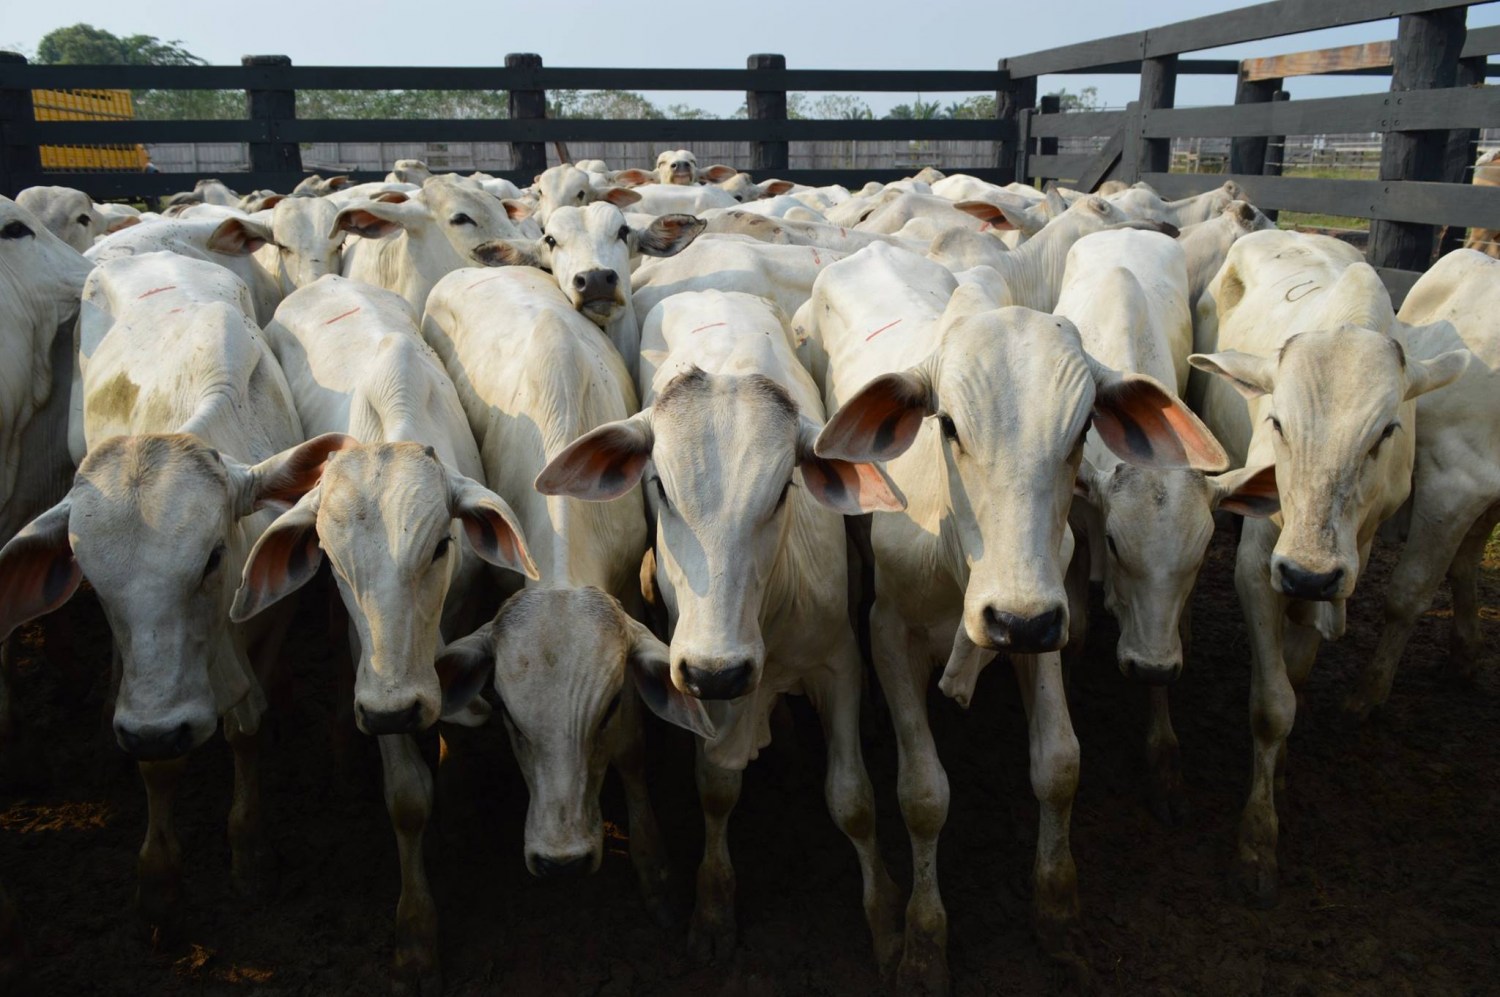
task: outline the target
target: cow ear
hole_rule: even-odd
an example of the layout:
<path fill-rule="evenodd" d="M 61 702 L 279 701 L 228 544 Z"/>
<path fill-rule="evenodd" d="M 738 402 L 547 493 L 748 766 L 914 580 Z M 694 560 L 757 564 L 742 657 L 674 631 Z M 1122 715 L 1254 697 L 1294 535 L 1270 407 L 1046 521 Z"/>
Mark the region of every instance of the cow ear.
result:
<path fill-rule="evenodd" d="M 535 210 L 535 205 L 527 201 L 507 198 L 501 201 L 508 218 L 513 221 L 520 221 L 532 216 Z"/>
<path fill-rule="evenodd" d="M 431 216 L 425 206 L 409 200 L 403 195 L 400 201 L 389 200 L 383 195 L 378 199 L 363 201 L 344 207 L 336 216 L 329 234 L 330 238 L 340 231 L 351 232 L 366 238 L 376 239 L 390 236 L 404 229 L 414 228 L 430 220 Z"/>
<path fill-rule="evenodd" d="M 956 208 L 987 223 L 991 229 L 1002 231 L 1015 230 L 1031 236 L 1046 226 L 1047 218 L 1028 205 L 1021 203 L 1018 198 L 1016 203 L 997 204 L 986 201 L 962 201 L 955 204 Z"/>
<path fill-rule="evenodd" d="M 699 172 L 700 177 L 710 183 L 721 183 L 733 178 L 739 172 L 733 167 L 722 164 L 714 164 Z"/>
<path fill-rule="evenodd" d="M 244 516 L 262 508 L 273 507 L 283 511 L 293 505 L 319 482 L 329 457 L 338 451 L 358 446 L 358 440 L 341 433 L 327 433 L 284 451 L 248 469 L 234 465 L 232 469 L 247 475 L 248 480 L 242 479 L 238 515 Z"/>
<path fill-rule="evenodd" d="M 497 239 L 477 245 L 470 253 L 472 259 L 488 267 L 513 266 L 524 266 L 542 268 L 543 262 L 537 253 L 533 242 L 526 240 Z"/>
<path fill-rule="evenodd" d="M 1058 218 L 1068 210 L 1069 204 L 1066 198 L 1055 184 L 1048 188 L 1044 204 L 1047 215 L 1051 218 Z"/>
<path fill-rule="evenodd" d="M 650 408 L 628 419 L 600 426 L 576 440 L 549 462 L 536 479 L 535 488 L 544 495 L 562 495 L 592 501 L 608 501 L 624 495 L 637 485 L 649 460 L 654 442 Z"/>
<path fill-rule="evenodd" d="M 656 218 L 645 230 L 632 230 L 636 246 L 640 252 L 650 256 L 667 257 L 675 255 L 690 245 L 706 227 L 707 222 L 690 214 L 668 214 Z"/>
<path fill-rule="evenodd" d="M 1208 478 L 1211 491 L 1211 508 L 1253 518 L 1266 518 L 1281 510 L 1274 464 L 1257 467 L 1245 467 Z"/>
<path fill-rule="evenodd" d="M 621 209 L 634 204 L 642 200 L 642 195 L 635 191 L 625 187 L 617 186 L 612 186 L 597 192 L 598 199 L 612 204 Z"/>
<path fill-rule="evenodd" d="M 1473 355 L 1466 348 L 1446 352 L 1427 360 L 1408 360 L 1406 367 L 1408 384 L 1405 399 L 1409 400 L 1451 383 L 1464 373 Z"/>
<path fill-rule="evenodd" d="M 271 229 L 267 226 L 247 218 L 227 218 L 209 236 L 207 248 L 214 252 L 227 255 L 248 255 L 253 253 L 274 240 Z"/>
<path fill-rule="evenodd" d="M 628 169 L 619 172 L 612 176 L 612 181 L 617 184 L 630 187 L 640 186 L 655 183 L 656 179 L 655 175 L 639 169 Z"/>
<path fill-rule="evenodd" d="M 470 545 L 480 557 L 488 563 L 515 571 L 532 579 L 540 578 L 536 566 L 529 553 L 523 533 L 511 509 L 502 498 L 484 486 L 462 475 L 449 472 L 450 513 L 461 522 Z"/>
<path fill-rule="evenodd" d="M 443 693 L 442 716 L 448 716 L 464 709 L 480 694 L 493 675 L 495 646 L 494 622 L 486 624 L 474 633 L 446 645 L 436 658 L 434 665 Z"/>
<path fill-rule="evenodd" d="M 876 511 L 900 511 L 906 508 L 905 496 L 878 464 L 821 457 L 815 453 L 815 445 L 820 428 L 807 419 L 801 418 L 797 447 L 797 461 L 802 472 L 803 486 L 817 501 L 843 515 L 855 516 Z"/>
<path fill-rule="evenodd" d="M 0 640 L 7 639 L 16 628 L 28 621 L 57 609 L 71 597 L 82 581 L 82 572 L 73 555 L 68 534 L 71 499 L 66 498 L 36 518 L 0 549 Z"/>
<path fill-rule="evenodd" d="M 1274 390 L 1275 376 L 1275 363 L 1271 359 L 1231 350 L 1212 354 L 1191 354 L 1188 359 L 1190 364 L 1198 370 L 1224 378 L 1247 400 L 1253 400 Z"/>
<path fill-rule="evenodd" d="M 717 736 L 717 731 L 700 700 L 679 690 L 672 681 L 668 648 L 639 621 L 625 617 L 631 640 L 627 669 L 643 703 L 655 714 L 670 723 L 711 741 Z"/>
<path fill-rule="evenodd" d="M 141 220 L 138 215 L 126 215 L 110 220 L 105 230 L 105 234 L 111 234 L 129 227 L 140 224 Z"/>
<path fill-rule="evenodd" d="M 315 528 L 321 491 L 320 485 L 305 493 L 294 506 L 276 519 L 257 540 L 243 568 L 241 583 L 230 609 L 230 619 L 235 622 L 244 622 L 302 587 L 315 576 L 322 562 L 322 553 Z"/>
<path fill-rule="evenodd" d="M 817 456 L 855 462 L 890 460 L 904 453 L 915 440 L 924 418 L 936 412 L 929 375 L 919 366 L 903 372 L 888 373 L 874 379 L 839 408 L 825 425 L 813 447 Z"/>
<path fill-rule="evenodd" d="M 1228 465 L 1227 454 L 1205 425 L 1175 396 L 1154 379 L 1140 374 L 1121 374 L 1094 362 L 1096 381 L 1093 425 L 1108 448 L 1124 460 L 1138 466 L 1158 469 L 1191 468 L 1202 471 L 1222 472 Z"/>
<path fill-rule="evenodd" d="M 790 193 L 797 185 L 793 181 L 780 180 L 769 180 L 759 186 L 761 199 Z"/>

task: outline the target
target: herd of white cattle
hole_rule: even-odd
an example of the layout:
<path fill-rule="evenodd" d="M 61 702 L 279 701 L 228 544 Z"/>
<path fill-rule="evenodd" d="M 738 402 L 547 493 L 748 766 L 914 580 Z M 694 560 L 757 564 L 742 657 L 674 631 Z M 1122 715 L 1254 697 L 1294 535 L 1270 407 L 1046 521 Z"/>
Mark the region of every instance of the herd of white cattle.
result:
<path fill-rule="evenodd" d="M 160 215 L 101 205 L 66 187 L 33 188 L 0 205 L 0 636 L 63 605 L 87 578 L 114 633 L 113 737 L 138 762 L 150 803 L 137 898 L 149 918 L 180 906 L 181 856 L 170 813 L 185 756 L 222 726 L 236 761 L 229 829 L 234 884 L 252 889 L 268 860 L 259 811 L 257 737 L 296 594 L 327 562 L 347 613 L 357 727 L 378 739 L 401 868 L 394 978 L 427 991 L 438 985 L 437 916 L 421 858 L 434 781 L 412 735 L 439 722 L 480 726 L 499 713 L 530 791 L 524 862 L 539 877 L 596 870 L 602 858 L 601 781 L 612 763 L 627 790 L 632 858 L 646 906 L 663 909 L 668 851 L 652 813 L 642 736 L 647 712 L 697 735 L 696 776 L 707 829 L 688 944 L 697 957 L 722 958 L 735 946 L 735 879 L 726 836 L 745 766 L 770 742 L 770 714 L 783 694 L 808 695 L 827 735 L 826 804 L 857 852 L 874 959 L 905 991 L 947 990 L 946 923 L 936 859 L 951 790 L 926 715 L 929 681 L 966 706 L 984 666 L 1006 651 L 1028 715 L 1031 783 L 1040 807 L 1033 896 L 1041 941 L 1056 946 L 1080 915 L 1068 826 L 1080 767 L 1059 649 L 1083 641 L 1090 579 L 1119 621 L 1118 667 L 1151 687 L 1148 800 L 1169 820 L 1183 793 L 1166 689 L 1184 667 L 1189 598 L 1218 516 L 1245 516 L 1234 576 L 1250 639 L 1253 773 L 1236 846 L 1239 878 L 1250 899 L 1268 903 L 1277 891 L 1275 783 L 1302 684 L 1322 639 L 1335 639 L 1381 523 L 1408 538 L 1386 595 L 1384 632 L 1346 708 L 1361 717 L 1386 700 L 1406 640 L 1446 574 L 1454 589 L 1453 666 L 1472 670 L 1478 657 L 1476 569 L 1500 506 L 1500 261 L 1463 249 L 1435 264 L 1395 313 L 1381 278 L 1344 242 L 1275 229 L 1233 186 L 1170 203 L 1143 185 L 1084 195 L 935 173 L 856 191 L 761 182 L 674 150 L 648 172 L 587 163 L 549 168 L 526 190 L 487 176 L 432 175 L 406 162 L 383 184 L 311 178 L 290 196 L 206 184 Z M 882 862 L 859 729 L 863 666 L 856 636 L 866 608 L 874 669 L 894 727 L 913 874 L 905 899 Z"/>

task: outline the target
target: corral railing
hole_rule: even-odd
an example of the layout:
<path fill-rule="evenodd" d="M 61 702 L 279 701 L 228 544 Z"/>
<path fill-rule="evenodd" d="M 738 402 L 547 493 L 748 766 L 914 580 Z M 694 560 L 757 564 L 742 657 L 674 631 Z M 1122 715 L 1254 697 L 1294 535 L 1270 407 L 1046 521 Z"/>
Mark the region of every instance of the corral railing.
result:
<path fill-rule="evenodd" d="M 33 184 L 65 182 L 99 197 L 157 195 L 190 188 L 199 177 L 218 176 L 239 189 L 289 189 L 303 177 L 300 142 L 509 142 L 514 169 L 497 173 L 525 185 L 546 165 L 546 144 L 572 141 L 643 141 L 675 146 L 717 141 L 750 142 L 751 162 L 738 166 L 802 183 L 862 183 L 910 175 L 908 170 L 788 170 L 788 143 L 807 140 L 1007 140 L 1014 149 L 1015 119 L 791 120 L 786 113 L 788 91 L 901 92 L 995 92 L 1003 78 L 998 71 L 896 71 L 788 70 L 781 55 L 753 55 L 744 70 L 547 68 L 535 54 L 507 55 L 504 68 L 299 67 L 282 56 L 247 57 L 241 67 L 34 66 L 15 56 L 0 62 L 0 192 L 10 195 Z M 75 87 L 244 90 L 249 114 L 245 120 L 34 122 L 29 97 L 33 89 Z M 251 171 L 245 173 L 71 174 L 64 178 L 41 170 L 35 151 L 38 146 L 122 142 L 246 142 L 249 146 Z M 299 90 L 466 90 L 506 91 L 510 110 L 508 118 L 309 120 L 295 117 L 295 93 Z M 545 92 L 554 89 L 745 91 L 748 118 L 723 120 L 627 120 L 547 119 Z M 1009 182 L 1014 168 L 997 165 L 965 171 L 990 180 Z M 372 173 L 354 175 L 357 180 L 378 178 Z"/>
<path fill-rule="evenodd" d="M 1466 184 L 1480 128 L 1500 125 L 1500 89 L 1481 86 L 1495 71 L 1486 58 L 1500 50 L 1500 28 L 1466 29 L 1468 3 L 1451 0 L 1281 0 L 1150 29 L 1001 60 L 1018 125 L 1016 174 L 1025 181 L 1055 179 L 1090 191 L 1106 180 L 1146 181 L 1167 197 L 1190 196 L 1234 179 L 1257 206 L 1372 219 L 1368 256 L 1398 298 L 1431 262 L 1438 226 L 1500 228 L 1500 190 Z M 1384 135 L 1379 180 L 1286 177 L 1274 149 L 1285 135 L 1370 131 Z M 1393 17 L 1400 18 L 1396 41 L 1219 65 L 1219 60 L 1185 60 L 1184 53 Z M 1060 113 L 1055 103 L 1036 100 L 1036 77 L 1053 74 L 1121 74 L 1139 74 L 1139 99 L 1122 112 Z M 1287 76 L 1390 74 L 1389 93 L 1291 101 L 1282 86 Z M 1229 174 L 1169 173 L 1171 140 L 1185 137 L 1232 138 Z M 1235 105 L 1174 108 L 1176 78 L 1185 73 L 1227 72 L 1238 75 Z M 1059 155 L 1058 140 L 1067 137 L 1104 137 L 1103 149 L 1088 155 Z"/>

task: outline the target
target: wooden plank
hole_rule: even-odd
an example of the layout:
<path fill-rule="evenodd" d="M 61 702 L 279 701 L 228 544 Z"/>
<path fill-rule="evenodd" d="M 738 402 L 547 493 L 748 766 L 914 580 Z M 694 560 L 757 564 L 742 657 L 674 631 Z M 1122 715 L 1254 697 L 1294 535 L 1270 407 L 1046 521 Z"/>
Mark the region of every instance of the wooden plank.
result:
<path fill-rule="evenodd" d="M 1196 51 L 1339 26 L 1385 20 L 1397 16 L 1464 6 L 1483 0 L 1278 0 L 1187 20 L 1140 32 L 1113 36 L 1017 56 L 1004 61 L 1003 67 L 1016 77 L 1083 70 L 1098 66 Z"/>
<path fill-rule="evenodd" d="M 1020 174 L 1018 163 L 1027 150 L 1024 144 L 1027 140 L 1021 137 L 1021 116 L 1036 105 L 1037 79 L 1033 77 L 1022 80 L 1012 80 L 1008 73 L 1000 72 L 1003 82 L 995 92 L 996 108 L 995 122 L 998 138 L 996 145 L 996 167 L 1010 176 L 1006 183 L 1013 182 Z"/>
<path fill-rule="evenodd" d="M 1249 59 L 1242 62 L 1241 79 L 1248 82 L 1275 80 L 1290 77 L 1343 73 L 1360 69 L 1390 68 L 1392 61 L 1393 42 L 1385 41 L 1300 52 L 1277 56 Z"/>
<path fill-rule="evenodd" d="M 1155 110 L 1145 113 L 1145 135 L 1155 138 L 1210 136 L 1223 137 L 1430 130 L 1466 127 L 1500 127 L 1500 88 L 1457 87 L 1445 89 L 1397 92 L 1255 104 Z"/>
<path fill-rule="evenodd" d="M 1240 61 L 1232 59 L 1181 59 L 1178 65 L 1178 75 L 1201 75 L 1214 76 L 1237 75 L 1240 70 Z M 1057 75 L 1137 75 L 1140 70 L 1141 60 L 1136 59 L 1115 63 L 1071 69 L 1060 69 L 1052 72 Z"/>
<path fill-rule="evenodd" d="M 1268 144 L 1265 137 L 1254 136 L 1250 137 L 1235 137 L 1231 144 L 1230 163 L 1230 172 L 1259 173 L 1263 172 Z M 1242 74 L 1237 83 L 1235 102 L 1237 106 L 1271 102 L 1282 84 L 1278 79 L 1250 81 Z"/>
<path fill-rule="evenodd" d="M 772 135 L 775 125 L 788 120 L 788 98 L 784 89 L 772 90 L 751 89 L 746 92 L 746 116 L 762 130 L 761 136 L 751 143 L 751 169 L 758 171 L 784 171 L 789 165 L 789 140 Z M 747 68 L 753 70 L 784 70 L 787 64 L 783 54 L 752 54 L 747 61 Z"/>
<path fill-rule="evenodd" d="M 56 121 L 24 122 L 14 128 L 16 138 L 42 145 L 221 142 L 269 142 L 271 135 L 270 122 L 265 119 L 253 120 L 174 120 Z"/>
<path fill-rule="evenodd" d="M 1225 174 L 1154 173 L 1141 177 L 1166 198 L 1186 197 L 1217 188 L 1229 179 L 1238 184 L 1257 207 L 1358 217 L 1431 225 L 1458 225 L 1500 229 L 1500 189 L 1434 182 L 1359 180 L 1341 180 Z"/>
<path fill-rule="evenodd" d="M 288 89 L 265 90 L 261 89 L 246 90 L 247 117 L 253 121 L 262 123 L 268 136 L 263 140 L 250 142 L 248 149 L 251 169 L 255 171 L 301 173 L 300 148 L 295 141 L 280 140 L 276 133 L 278 121 L 296 118 L 296 93 Z M 267 67 L 287 67 L 291 65 L 290 57 L 283 55 L 249 55 L 242 57 L 242 65 L 248 68 Z"/>
<path fill-rule="evenodd" d="M 1175 98 L 1177 55 L 1168 55 L 1144 60 L 1140 77 L 1139 106 L 1143 118 L 1154 110 L 1173 107 Z M 1152 138 L 1143 128 L 1139 134 L 1141 145 L 1139 156 L 1140 169 L 1145 172 L 1164 172 L 1171 168 L 1171 140 Z"/>
<path fill-rule="evenodd" d="M 1115 168 L 1121 159 L 1127 129 L 1123 121 L 1121 125 L 1086 169 L 1082 171 L 1077 180 L 1079 189 L 1092 194 Z"/>
<path fill-rule="evenodd" d="M 513 122 L 533 122 L 547 119 L 545 90 L 513 87 L 507 91 L 508 115 Z M 515 168 L 534 177 L 547 169 L 545 143 L 534 140 L 512 139 L 510 144 L 511 160 Z M 517 75 L 525 75 L 527 71 L 539 70 L 542 66 L 542 57 L 535 53 L 508 53 L 505 58 L 506 69 L 517 70 Z"/>
<path fill-rule="evenodd" d="M 998 70 L 983 70 L 661 69 L 566 67 L 369 67 L 271 66 L 249 67 L 207 66 L 52 66 L 0 65 L 0 88 L 261 89 L 324 90 L 545 89 L 717 90 L 781 90 L 877 92 L 931 92 L 994 91 L 1000 78 Z"/>
<path fill-rule="evenodd" d="M 1090 154 L 1046 155 L 1032 154 L 1027 159 L 1028 181 L 1039 179 L 1061 179 L 1076 180 L 1082 176 L 1095 161 L 1097 156 Z"/>
<path fill-rule="evenodd" d="M 560 141 L 739 141 L 898 140 L 909 139 L 997 141 L 1004 135 L 995 119 L 953 120 L 725 120 L 503 119 L 380 119 L 348 120 L 300 119 L 281 123 L 279 135 L 297 141 L 389 141 Z"/>
<path fill-rule="evenodd" d="M 1500 52 L 1500 26 L 1472 27 L 1468 29 L 1461 57 L 1465 59 L 1496 54 Z"/>
<path fill-rule="evenodd" d="M 1088 112 L 1066 112 L 1054 115 L 1036 115 L 1031 124 L 1031 135 L 1041 137 L 1089 137 L 1115 134 L 1124 122 L 1125 111 L 1092 111 Z"/>

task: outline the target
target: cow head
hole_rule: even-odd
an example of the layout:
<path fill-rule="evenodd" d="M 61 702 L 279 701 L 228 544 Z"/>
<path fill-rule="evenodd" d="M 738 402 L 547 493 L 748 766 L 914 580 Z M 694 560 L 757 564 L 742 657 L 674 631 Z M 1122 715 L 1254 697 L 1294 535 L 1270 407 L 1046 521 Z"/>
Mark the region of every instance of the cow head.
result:
<path fill-rule="evenodd" d="M 953 577 L 967 580 L 962 620 L 968 639 L 978 647 L 1037 653 L 1061 648 L 1069 628 L 1062 574 L 1069 551 L 1067 517 L 1089 419 L 1109 449 L 1128 461 L 1150 467 L 1223 468 L 1228 459 L 1206 428 L 1177 398 L 1150 377 L 1116 372 L 1085 354 L 1075 326 L 1063 318 L 1017 307 L 967 313 L 950 307 L 939 327 L 935 352 L 921 365 L 876 377 L 832 415 L 817 442 L 818 455 L 852 461 L 915 461 L 911 475 L 944 475 L 949 509 L 941 528 L 951 542 Z"/>
<path fill-rule="evenodd" d="M 449 686 L 481 687 L 491 676 L 515 756 L 530 794 L 525 827 L 525 862 L 535 876 L 581 874 L 598 870 L 603 851 L 603 826 L 599 805 L 600 787 L 625 723 L 638 723 L 638 701 L 673 724 L 710 738 L 715 734 L 702 704 L 674 688 L 668 674 L 667 648 L 640 623 L 630 618 L 614 598 L 594 588 L 528 589 L 510 597 L 491 624 L 443 649 L 436 666 Z"/>
<path fill-rule="evenodd" d="M 278 254 L 274 272 L 284 295 L 309 285 L 325 274 L 340 272 L 346 230 L 335 223 L 339 215 L 339 206 L 321 197 L 286 197 L 277 201 L 272 208 L 269 224 L 255 219 L 239 217 L 225 219 L 210 236 L 208 246 L 211 251 L 232 255 L 249 255 L 269 244 L 274 245 Z"/>
<path fill-rule="evenodd" d="M 572 165 L 564 164 L 548 169 L 536 177 L 537 204 L 532 212 L 539 223 L 545 228 L 553 212 L 563 206 L 584 207 L 597 201 L 606 201 L 622 209 L 640 200 L 640 195 L 624 187 L 612 186 L 601 188 L 595 187 L 588 173 Z M 514 218 L 520 209 L 508 204 Z"/>
<path fill-rule="evenodd" d="M 696 157 L 691 151 L 684 149 L 664 151 L 658 155 L 654 170 L 656 181 L 663 184 L 690 185 L 698 182 L 698 170 Z"/>
<path fill-rule="evenodd" d="M 113 719 L 119 747 L 141 761 L 180 757 L 212 735 L 218 716 L 241 701 L 250 691 L 232 644 L 228 612 L 247 545 L 238 522 L 261 507 L 290 505 L 316 484 L 328 454 L 354 441 L 339 434 L 324 435 L 249 468 L 225 457 L 189 434 L 119 436 L 102 441 L 87 453 L 68 496 L 21 531 L 0 553 L 0 634 L 63 604 L 86 576 L 92 585 L 109 621 L 122 669 Z"/>
<path fill-rule="evenodd" d="M 248 558 L 230 615 L 237 621 L 248 619 L 305 584 L 315 575 L 325 553 L 360 644 L 353 711 L 359 728 L 369 734 L 411 733 L 431 726 L 440 715 L 465 706 L 473 691 L 443 689 L 432 666 L 440 643 L 439 625 L 449 586 L 456 573 L 464 544 L 486 562 L 537 577 L 519 526 L 506 503 L 483 486 L 446 468 L 431 448 L 414 443 L 382 443 L 349 448 L 330 460 L 320 483 L 264 532 Z"/>

